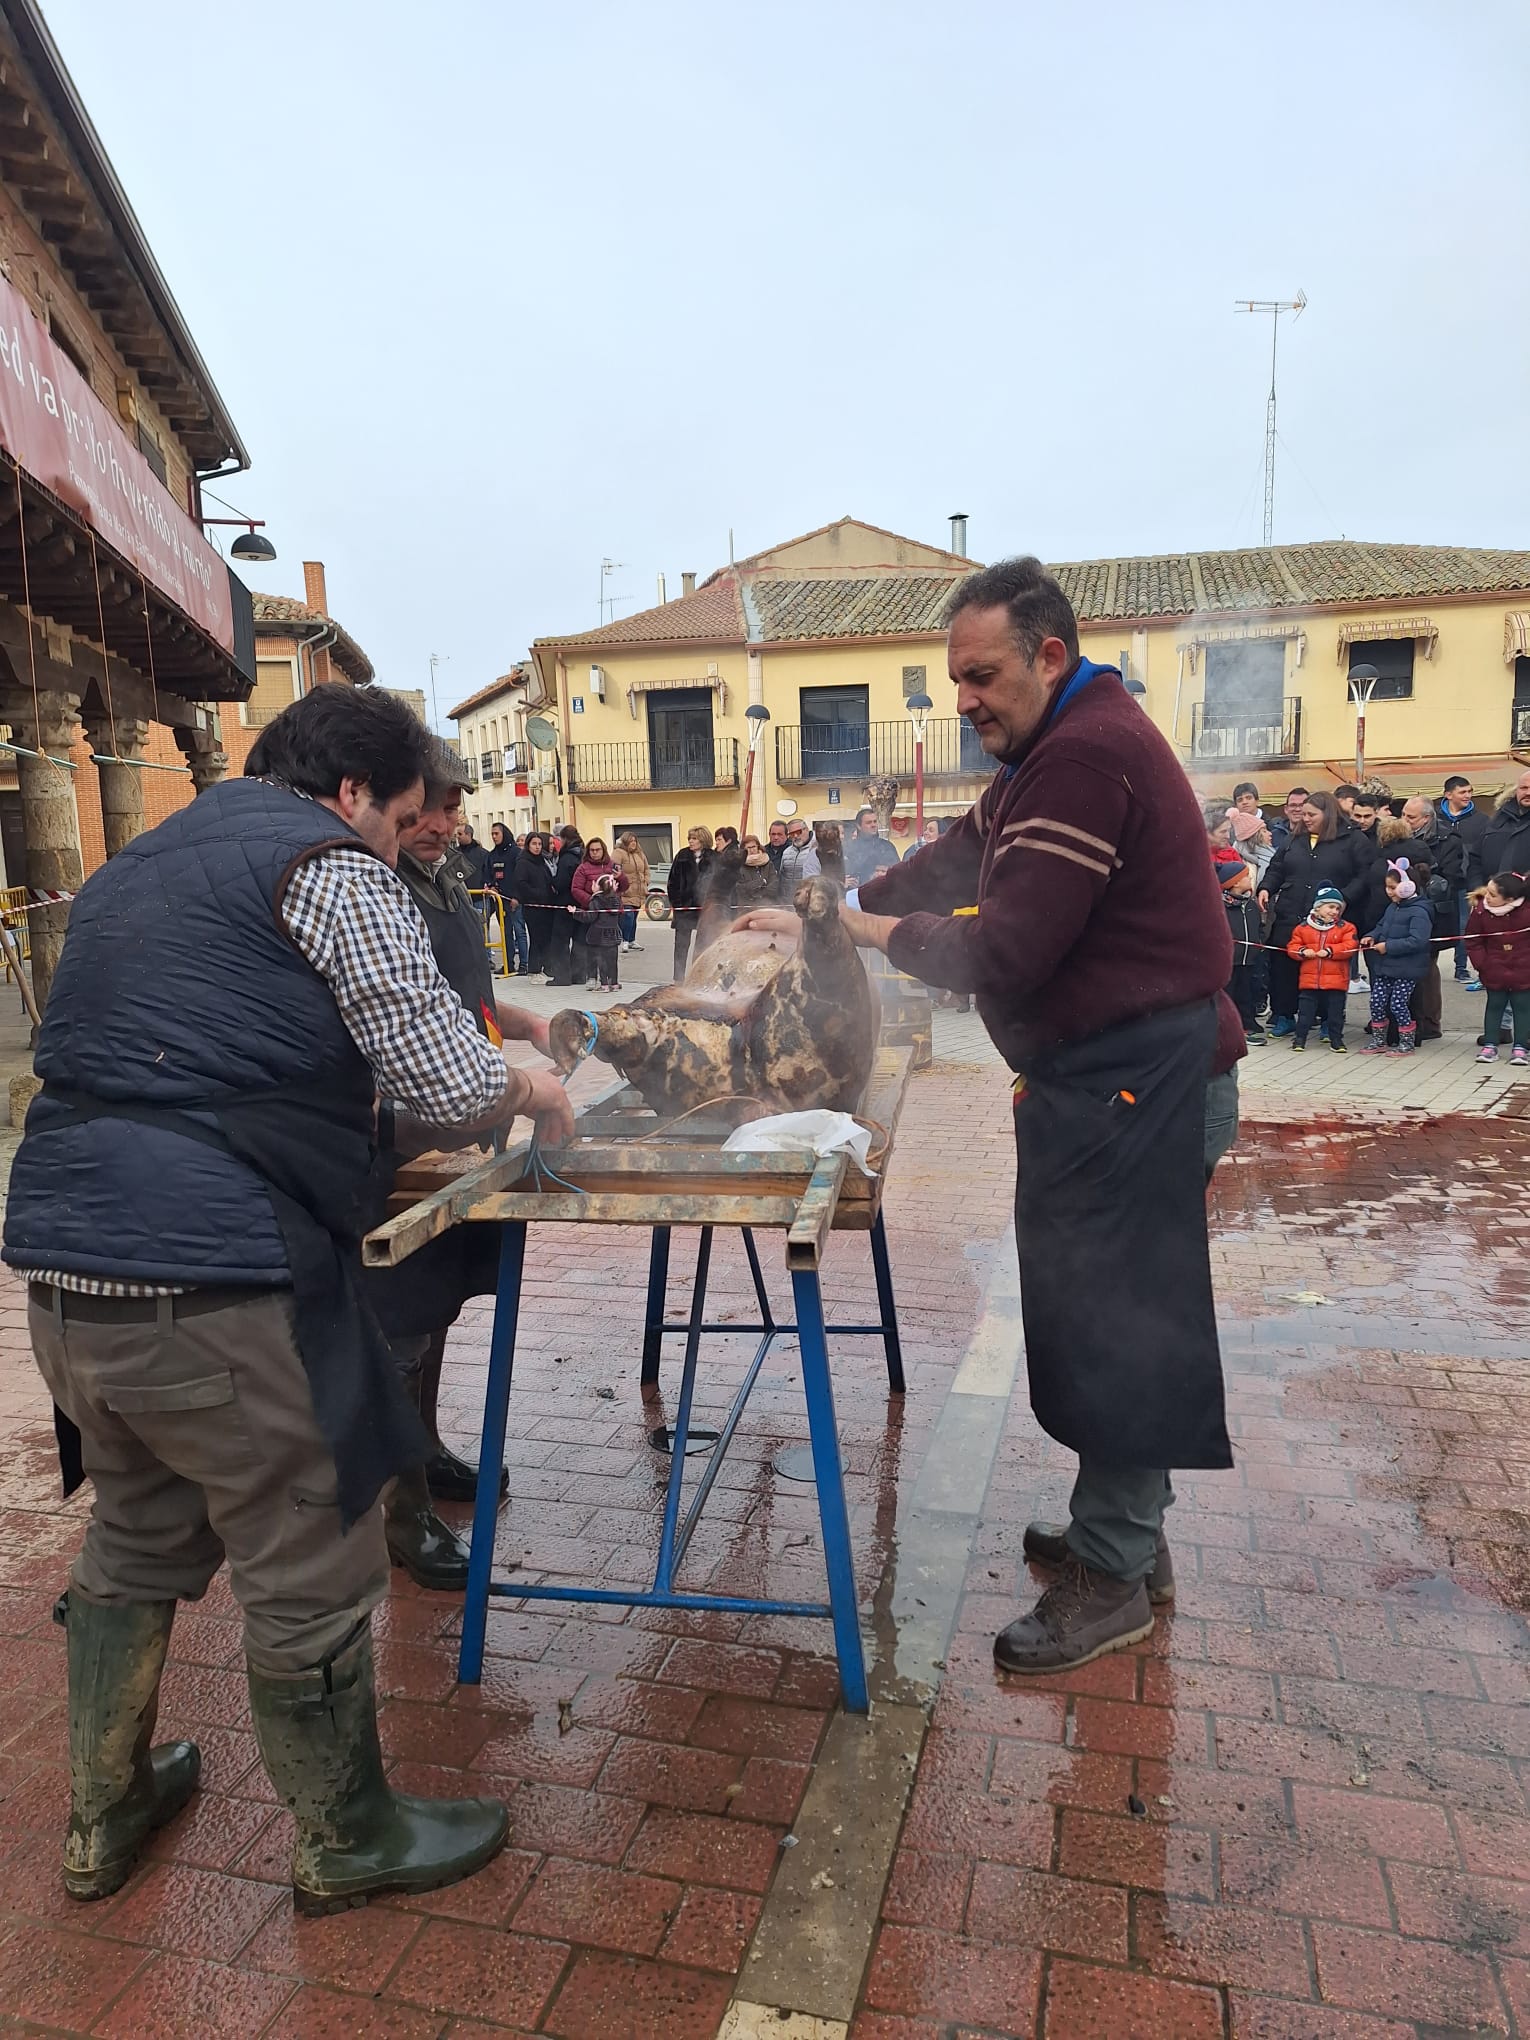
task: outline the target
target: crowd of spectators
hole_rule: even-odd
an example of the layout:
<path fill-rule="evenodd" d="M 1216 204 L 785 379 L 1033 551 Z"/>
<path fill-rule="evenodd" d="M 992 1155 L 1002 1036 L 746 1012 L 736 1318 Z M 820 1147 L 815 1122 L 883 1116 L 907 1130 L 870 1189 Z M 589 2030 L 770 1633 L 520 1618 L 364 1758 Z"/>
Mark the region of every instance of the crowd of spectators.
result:
<path fill-rule="evenodd" d="M 1408 1054 L 1442 1034 L 1442 962 L 1451 956 L 1456 980 L 1468 991 L 1487 993 L 1479 1060 L 1496 1061 L 1505 1014 L 1511 1019 L 1510 1052 L 1515 1065 L 1530 1062 L 1530 777 L 1527 771 L 1495 805 L 1479 804 L 1465 775 L 1450 774 L 1438 799 L 1395 797 L 1378 785 L 1289 790 L 1273 817 L 1254 782 L 1244 781 L 1206 811 L 1208 838 L 1235 940 L 1230 990 L 1251 1046 L 1278 1038 L 1303 1051 L 1315 1026 L 1332 1052 L 1344 1053 L 1346 997 L 1367 997 L 1364 1052 Z"/>

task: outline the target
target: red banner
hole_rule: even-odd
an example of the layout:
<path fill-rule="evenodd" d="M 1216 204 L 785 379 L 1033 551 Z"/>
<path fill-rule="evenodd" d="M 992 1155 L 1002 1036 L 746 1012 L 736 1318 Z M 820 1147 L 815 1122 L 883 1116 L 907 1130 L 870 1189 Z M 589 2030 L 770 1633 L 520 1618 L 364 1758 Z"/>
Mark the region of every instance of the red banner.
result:
<path fill-rule="evenodd" d="M 224 649 L 234 650 L 233 612 L 224 561 L 160 482 L 137 447 L 128 443 L 121 424 L 95 395 L 84 378 L 55 345 L 14 286 L 0 278 L 0 442 L 24 470 L 91 524 L 97 533 Z"/>

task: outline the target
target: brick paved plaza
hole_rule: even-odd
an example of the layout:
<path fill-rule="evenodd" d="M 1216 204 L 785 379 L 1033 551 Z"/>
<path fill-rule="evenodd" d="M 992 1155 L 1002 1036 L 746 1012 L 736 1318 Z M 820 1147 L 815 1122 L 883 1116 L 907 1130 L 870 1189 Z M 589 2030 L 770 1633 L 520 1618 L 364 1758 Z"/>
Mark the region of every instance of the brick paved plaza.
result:
<path fill-rule="evenodd" d="M 254 1754 L 235 1613 L 222 1583 L 177 1621 L 159 1734 L 195 1734 L 207 1760 L 203 1790 L 116 1899 L 85 1909 L 63 1897 L 56 1866 L 66 1795 L 62 1634 L 49 1619 L 84 1513 L 58 1503 L 50 1424 L 12 1282 L 0 1314 L 0 1797 L 0 2022 L 19 2030 L 102 2035 L 558 2035 L 916 2040 L 1041 2035 L 1047 2040 L 1440 2040 L 1441 2035 L 1530 2033 L 1530 1599 L 1525 1127 L 1515 1118 L 1323 1115 L 1251 1125 L 1213 1187 L 1213 1235 L 1238 1468 L 1184 1479 L 1170 1520 L 1180 1597 L 1148 1644 L 1051 1682 L 995 1676 L 989 1640 L 1033 1587 L 1017 1554 L 1024 1520 L 1064 1504 L 1070 1464 L 1030 1420 L 1022 1366 L 988 1480 L 923 1510 L 959 1373 L 1013 1361 L 1006 1084 L 948 1025 L 940 1059 L 911 1089 L 886 1204 L 909 1372 L 906 1408 L 891 1407 L 870 1341 L 840 1342 L 834 1366 L 877 1712 L 920 1723 L 917 1775 L 893 1791 L 886 1889 L 850 1846 L 875 1799 L 853 1801 L 836 1873 L 792 1878 L 811 1854 L 814 1795 L 832 1808 L 835 1675 L 825 1625 L 757 1618 L 494 1607 L 482 1687 L 456 1687 L 453 1601 L 397 1583 L 377 1621 L 384 1743 L 401 1786 L 500 1793 L 512 1807 L 511 1847 L 488 1871 L 434 1897 L 297 1922 L 284 1883 L 287 1828 Z M 526 1571 L 629 1581 L 646 1573 L 666 1471 L 637 1390 L 645 1241 L 550 1229 L 533 1236 L 499 1558 Z M 770 1362 L 688 1564 L 695 1583 L 816 1599 L 823 1585 L 812 1491 L 774 1473 L 774 1452 L 807 1436 L 792 1346 Z M 795 1948 L 809 1977 L 815 1912 L 858 1976 L 847 2017 L 788 2017 Z M 486 1364 L 489 1306 L 475 1307 L 452 1340 L 448 1385 L 458 1444 L 470 1445 Z M 825 1268 L 830 1315 L 864 1317 L 873 1297 L 865 1241 L 839 1236 Z M 726 1406 L 747 1342 L 704 1368 L 701 1423 Z M 723 1313 L 746 1305 L 741 1255 L 720 1241 L 713 1293 Z M 921 1561 L 931 1522 L 958 1525 L 959 1563 Z"/>

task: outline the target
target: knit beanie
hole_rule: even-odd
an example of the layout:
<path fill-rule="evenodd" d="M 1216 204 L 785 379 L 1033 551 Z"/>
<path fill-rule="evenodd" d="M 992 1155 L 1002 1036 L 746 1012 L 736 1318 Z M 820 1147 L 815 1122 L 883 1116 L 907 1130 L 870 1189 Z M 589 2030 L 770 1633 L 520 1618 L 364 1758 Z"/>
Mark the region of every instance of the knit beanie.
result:
<path fill-rule="evenodd" d="M 1265 825 L 1262 813 L 1249 814 L 1237 809 L 1228 809 L 1228 818 L 1231 824 L 1233 836 L 1236 842 L 1241 843 L 1251 840 Z"/>
<path fill-rule="evenodd" d="M 1240 877 L 1248 875 L 1248 866 L 1241 857 L 1231 860 L 1220 860 L 1215 867 L 1221 886 L 1225 889 L 1238 882 Z"/>
<path fill-rule="evenodd" d="M 1344 904 L 1344 896 L 1338 889 L 1331 887 L 1324 887 L 1319 889 L 1314 898 L 1314 907 L 1327 904 L 1336 904 L 1342 908 Z"/>

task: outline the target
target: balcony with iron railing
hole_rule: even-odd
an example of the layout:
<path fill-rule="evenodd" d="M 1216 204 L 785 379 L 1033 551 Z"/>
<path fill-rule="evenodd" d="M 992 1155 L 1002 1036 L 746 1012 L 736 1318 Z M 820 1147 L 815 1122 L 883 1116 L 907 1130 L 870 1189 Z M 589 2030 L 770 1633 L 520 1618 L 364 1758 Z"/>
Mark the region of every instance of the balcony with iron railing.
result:
<path fill-rule="evenodd" d="M 568 754 L 568 782 L 571 795 L 678 789 L 706 789 L 736 787 L 740 784 L 739 741 L 733 738 L 703 738 L 677 744 L 634 743 L 572 746 Z"/>
<path fill-rule="evenodd" d="M 1214 761 L 1248 767 L 1298 760 L 1301 750 L 1301 697 L 1284 697 L 1279 721 L 1248 721 L 1231 719 L 1224 711 L 1213 709 L 1214 720 L 1207 720 L 1205 703 L 1197 703 L 1192 706 L 1191 744 L 1192 762 Z"/>
<path fill-rule="evenodd" d="M 775 726 L 777 780 L 785 784 L 842 779 L 859 781 L 876 775 L 912 781 L 915 771 L 915 743 L 912 724 L 908 720 L 871 723 L 860 728 L 785 724 Z M 925 726 L 924 773 L 926 780 L 982 777 L 993 771 L 996 761 L 983 751 L 976 733 L 963 717 L 932 720 Z"/>

